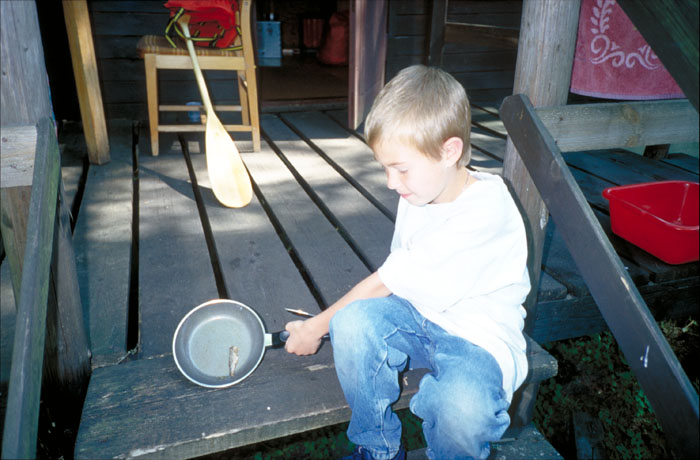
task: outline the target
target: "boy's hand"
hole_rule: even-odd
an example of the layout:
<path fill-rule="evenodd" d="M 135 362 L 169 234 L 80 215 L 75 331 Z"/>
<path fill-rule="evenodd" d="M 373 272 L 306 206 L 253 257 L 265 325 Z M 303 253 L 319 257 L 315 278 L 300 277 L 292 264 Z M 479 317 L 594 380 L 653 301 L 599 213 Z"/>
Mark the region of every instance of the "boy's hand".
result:
<path fill-rule="evenodd" d="M 314 354 L 317 352 L 321 345 L 323 335 L 319 336 L 309 321 L 304 321 L 298 320 L 287 323 L 285 328 L 290 334 L 285 345 L 285 350 L 290 353 L 302 356 Z"/>

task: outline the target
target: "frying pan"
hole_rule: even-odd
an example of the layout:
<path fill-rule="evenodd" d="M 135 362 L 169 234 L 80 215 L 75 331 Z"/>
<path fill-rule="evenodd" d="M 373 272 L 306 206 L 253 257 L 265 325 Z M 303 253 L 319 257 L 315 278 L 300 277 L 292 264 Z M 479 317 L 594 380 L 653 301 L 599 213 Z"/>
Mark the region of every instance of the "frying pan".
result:
<path fill-rule="evenodd" d="M 180 321 L 173 338 L 173 356 L 178 369 L 187 379 L 200 386 L 211 388 L 224 388 L 234 385 L 248 377 L 257 367 L 263 358 L 266 347 L 277 348 L 283 346 L 289 334 L 286 330 L 270 334 L 266 332 L 262 321 L 255 311 L 241 302 L 225 299 L 216 299 L 204 303 L 194 308 Z"/>

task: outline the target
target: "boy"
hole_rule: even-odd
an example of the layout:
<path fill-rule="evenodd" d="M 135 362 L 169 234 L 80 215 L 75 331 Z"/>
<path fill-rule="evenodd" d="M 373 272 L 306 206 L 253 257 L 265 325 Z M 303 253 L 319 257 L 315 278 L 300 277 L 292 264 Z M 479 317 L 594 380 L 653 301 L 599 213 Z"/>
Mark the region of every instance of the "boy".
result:
<path fill-rule="evenodd" d="M 409 367 L 429 369 L 409 407 L 422 421 L 430 459 L 487 458 L 490 442 L 500 439 L 510 421 L 507 411 L 512 395 L 527 374 L 526 346 L 522 331 L 526 312 L 521 305 L 531 287 L 526 266 L 527 250 L 523 221 L 504 183 L 497 175 L 469 171 L 466 167 L 470 159 L 470 108 L 464 88 L 448 74 L 436 68 L 413 66 L 402 70 L 378 95 L 365 122 L 366 138 L 377 160 L 386 170 L 388 187 L 400 194 L 391 252 L 382 266 L 322 313 L 311 319 L 288 323 L 287 352 L 303 355 L 317 352 L 324 334 L 330 332 L 337 374 L 352 413 L 347 437 L 358 446 L 348 459 L 405 459 L 405 452 L 400 442 L 401 423 L 390 407 L 399 397 L 398 373 Z"/>

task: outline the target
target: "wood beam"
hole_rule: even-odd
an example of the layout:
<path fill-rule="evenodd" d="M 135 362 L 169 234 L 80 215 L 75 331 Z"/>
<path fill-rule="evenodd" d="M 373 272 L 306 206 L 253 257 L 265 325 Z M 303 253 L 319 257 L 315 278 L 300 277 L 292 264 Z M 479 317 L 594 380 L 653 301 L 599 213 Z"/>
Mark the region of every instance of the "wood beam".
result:
<path fill-rule="evenodd" d="M 0 188 L 6 188 L 31 185 L 34 166 L 35 147 L 37 138 L 36 127 L 32 125 L 25 126 L 4 126 L 0 127 Z"/>
<path fill-rule="evenodd" d="M 513 49 L 517 48 L 520 31 L 516 28 L 502 27 L 485 25 L 448 22 L 445 25 L 445 34 L 444 41 L 448 43 L 478 44 L 487 46 L 509 48 Z"/>
<path fill-rule="evenodd" d="M 89 159 L 92 164 L 103 164 L 110 161 L 109 143 L 98 72 L 88 9 L 86 0 L 64 0 L 63 4 L 65 21 L 67 30 L 82 120 Z"/>
<path fill-rule="evenodd" d="M 514 87 L 514 94 L 522 93 L 527 95 L 536 107 L 559 106 L 567 102 L 579 19 L 580 0 L 556 1 L 524 0 L 523 6 Z M 509 137 L 506 146 L 503 170 L 504 177 L 514 193 L 516 201 L 525 221 L 528 238 L 528 269 L 530 273 L 532 290 L 525 303 L 528 314 L 524 331 L 529 332 L 534 322 L 537 296 L 542 260 L 546 224 L 548 219 L 548 212 L 529 174 Z"/>
<path fill-rule="evenodd" d="M 666 100 L 660 101 L 602 103 L 539 108 L 536 111 L 541 120 L 557 143 L 558 148 L 563 152 L 643 146 L 676 143 L 689 143 L 698 142 L 698 113 L 687 100 Z"/>

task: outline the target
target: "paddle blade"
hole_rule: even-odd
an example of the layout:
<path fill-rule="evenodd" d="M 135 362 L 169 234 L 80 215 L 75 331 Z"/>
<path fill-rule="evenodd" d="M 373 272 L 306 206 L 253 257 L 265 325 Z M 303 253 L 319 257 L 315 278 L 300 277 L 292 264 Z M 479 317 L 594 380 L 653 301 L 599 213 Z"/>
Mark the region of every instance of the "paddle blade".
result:
<path fill-rule="evenodd" d="M 251 200 L 253 192 L 250 178 L 236 146 L 232 139 L 219 120 L 211 113 L 207 118 L 205 141 L 207 168 L 213 192 L 220 203 L 227 207 L 238 208 L 246 206 Z"/>

